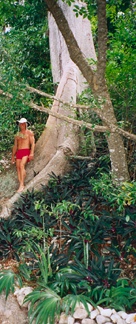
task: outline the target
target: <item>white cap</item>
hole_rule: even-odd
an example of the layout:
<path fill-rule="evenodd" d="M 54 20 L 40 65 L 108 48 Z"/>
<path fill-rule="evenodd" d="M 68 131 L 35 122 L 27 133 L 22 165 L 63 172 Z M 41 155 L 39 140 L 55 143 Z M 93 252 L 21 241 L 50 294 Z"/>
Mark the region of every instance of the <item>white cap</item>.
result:
<path fill-rule="evenodd" d="M 20 118 L 22 119 L 18 120 L 18 123 L 27 123 L 28 122 L 26 118 Z"/>

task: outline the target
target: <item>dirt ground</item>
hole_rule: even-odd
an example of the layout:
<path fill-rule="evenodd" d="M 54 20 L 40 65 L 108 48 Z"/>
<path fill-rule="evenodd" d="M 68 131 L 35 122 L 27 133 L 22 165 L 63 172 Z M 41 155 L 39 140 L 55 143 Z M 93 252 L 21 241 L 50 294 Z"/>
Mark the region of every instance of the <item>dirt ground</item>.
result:
<path fill-rule="evenodd" d="M 18 187 L 18 184 L 16 170 L 16 166 L 11 164 L 11 153 L 6 153 L 4 156 L 4 152 L 1 156 L 0 154 L 0 209 L 1 211 L 2 207 L 7 200 L 15 193 Z"/>

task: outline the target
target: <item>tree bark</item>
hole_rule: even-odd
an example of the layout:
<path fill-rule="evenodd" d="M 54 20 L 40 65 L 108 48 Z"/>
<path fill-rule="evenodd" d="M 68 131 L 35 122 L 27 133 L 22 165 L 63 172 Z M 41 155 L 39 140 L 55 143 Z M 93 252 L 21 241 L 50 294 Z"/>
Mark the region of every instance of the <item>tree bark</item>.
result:
<path fill-rule="evenodd" d="M 92 90 L 100 105 L 100 108 L 97 109 L 97 113 L 99 117 L 102 115 L 108 120 L 108 124 L 117 126 L 117 123 L 112 104 L 108 91 L 106 84 L 104 74 L 105 76 L 106 40 L 106 35 L 107 31 L 106 22 L 106 0 L 98 0 L 98 16 L 99 20 L 98 29 L 98 33 L 99 41 L 98 39 L 99 51 L 97 69 L 96 74 L 89 65 L 75 39 L 74 35 L 71 30 L 65 17 L 59 5 L 60 1 L 56 2 L 55 0 L 45 0 L 45 1 L 57 24 L 66 42 L 71 59 L 76 63 L 85 78 L 88 82 Z M 107 136 L 107 140 L 109 149 L 111 164 L 111 170 L 114 181 L 118 182 L 129 181 L 129 176 L 124 145 L 122 137 L 114 132 L 110 132 L 109 136 Z M 103 40 L 104 42 L 104 51 L 103 48 Z M 103 32 L 101 32 L 101 27 Z M 105 121 L 103 124 L 105 125 Z"/>
<path fill-rule="evenodd" d="M 65 41 L 52 15 L 49 13 L 48 17 L 49 25 L 50 53 L 53 78 L 54 83 L 59 84 L 57 89 L 56 98 L 61 99 L 71 104 L 76 103 L 77 95 L 82 93 L 86 86 L 86 81 L 78 67 L 74 64 L 70 57 Z M 73 132 L 72 130 L 74 125 L 70 125 L 50 116 L 46 125 L 45 131 L 43 133 L 36 146 L 37 152 L 33 167 L 36 173 L 40 172 L 47 164 L 57 151 L 57 148 L 65 141 L 66 136 L 68 144 L 68 137 L 71 138 Z M 80 15 L 77 19 L 73 13 L 72 7 L 68 7 L 64 2 L 60 1 L 61 7 L 64 12 L 66 17 L 65 19 L 67 24 L 67 19 L 71 26 L 76 39 L 77 39 L 84 55 L 85 58 L 91 56 L 96 61 L 96 56 L 94 47 L 90 25 L 89 19 L 83 19 Z M 52 108 L 52 112 L 58 113 L 68 117 L 76 117 L 76 110 L 69 106 L 67 108 L 59 101 L 54 100 Z M 78 143 L 78 126 L 76 129 L 76 137 L 75 134 L 75 125 L 74 130 L 73 139 L 77 138 Z M 69 70 L 74 71 L 68 76 L 67 75 Z M 74 80 L 72 83 L 72 73 L 74 74 Z M 65 87 L 66 80 L 68 80 L 67 87 Z M 40 155 L 40 163 L 37 162 Z M 83 32 L 79 35 L 79 30 Z M 28 179 L 28 180 L 32 177 L 32 173 Z M 72 139 L 70 144 L 74 143 Z M 78 146 L 74 150 L 78 150 Z M 43 159 L 44 161 L 44 165 L 43 164 Z M 72 146 L 71 149 L 73 151 Z"/>

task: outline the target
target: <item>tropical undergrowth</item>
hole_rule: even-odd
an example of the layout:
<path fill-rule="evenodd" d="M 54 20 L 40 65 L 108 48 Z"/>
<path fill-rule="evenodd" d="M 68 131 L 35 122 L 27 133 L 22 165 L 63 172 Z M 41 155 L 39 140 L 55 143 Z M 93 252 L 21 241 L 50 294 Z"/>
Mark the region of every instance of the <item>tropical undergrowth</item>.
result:
<path fill-rule="evenodd" d="M 31 100 L 37 100 L 38 104 L 40 101 L 36 94 L 32 94 L 28 91 L 27 86 L 33 87 L 49 93 L 54 93 L 53 86 L 50 62 L 49 44 L 49 40 L 47 18 L 47 12 L 46 5 L 44 0 L 27 0 L 24 5 L 18 1 L 14 2 L 10 1 L 5 1 L 0 3 L 0 75 L 1 75 L 0 82 L 1 95 L 0 96 L 0 160 L 4 153 L 10 150 L 14 142 L 14 137 L 18 130 L 16 121 L 23 117 L 27 118 L 35 135 L 36 140 L 38 139 L 45 127 L 47 119 L 47 114 L 36 111 L 33 111 L 30 107 Z M 44 98 L 42 101 L 45 106 L 50 104 L 49 100 Z M 6 28 L 4 32 L 3 26 Z M 6 29 L 9 25 L 9 30 Z"/>
<path fill-rule="evenodd" d="M 105 307 L 113 307 L 118 310 L 132 311 L 136 309 L 136 282 L 135 278 L 136 236 L 136 182 L 126 183 L 119 187 L 114 186 L 111 181 L 108 169 L 101 158 L 90 163 L 80 161 L 76 162 L 72 161 L 72 172 L 62 178 L 52 174 L 48 186 L 42 186 L 42 192 L 29 191 L 21 196 L 20 200 L 15 203 L 11 219 L 0 219 L 0 256 L 2 268 L 0 275 L 0 291 L 5 290 L 6 296 L 15 289 L 15 285 L 29 285 L 34 288 L 32 293 L 27 296 L 26 300 L 31 301 L 30 313 L 31 317 L 30 324 L 35 318 L 37 323 L 54 323 L 54 318 L 59 315 L 61 311 L 69 312 L 74 310 L 75 304 L 80 301 L 87 307 L 87 302 Z"/>

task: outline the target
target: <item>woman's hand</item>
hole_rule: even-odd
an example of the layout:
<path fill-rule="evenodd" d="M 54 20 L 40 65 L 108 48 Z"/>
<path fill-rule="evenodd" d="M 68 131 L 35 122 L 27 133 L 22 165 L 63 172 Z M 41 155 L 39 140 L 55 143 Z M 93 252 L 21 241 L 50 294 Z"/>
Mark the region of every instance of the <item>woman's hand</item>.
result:
<path fill-rule="evenodd" d="M 33 160 L 34 158 L 34 154 L 30 153 L 29 157 L 29 161 Z"/>
<path fill-rule="evenodd" d="M 12 156 L 11 161 L 12 164 L 15 164 L 15 158 L 16 157 Z"/>

